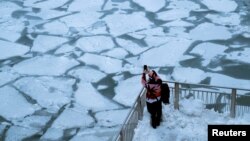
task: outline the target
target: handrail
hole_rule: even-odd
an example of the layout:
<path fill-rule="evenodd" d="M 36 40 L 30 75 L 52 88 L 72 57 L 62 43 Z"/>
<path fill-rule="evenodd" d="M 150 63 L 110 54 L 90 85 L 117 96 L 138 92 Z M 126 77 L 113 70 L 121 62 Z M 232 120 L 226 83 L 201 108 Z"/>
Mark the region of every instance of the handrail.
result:
<path fill-rule="evenodd" d="M 238 105 L 237 104 L 237 95 L 241 97 L 241 96 L 245 96 L 247 95 L 243 95 L 237 94 L 237 90 L 248 91 L 250 92 L 250 89 L 238 88 L 234 88 L 221 86 L 217 86 L 202 84 L 197 84 L 181 82 L 171 81 L 163 81 L 163 83 L 172 83 L 175 85 L 172 87 L 170 86 L 171 91 L 172 97 L 174 101 L 174 105 L 175 109 L 179 109 L 179 99 L 181 95 L 179 95 L 183 92 L 185 93 L 187 89 L 180 88 L 180 85 L 189 85 L 207 88 L 216 88 L 227 89 L 231 90 L 231 92 L 230 99 L 226 101 L 229 106 L 230 104 L 230 117 L 234 118 L 236 115 L 236 106 L 240 106 Z M 131 141 L 133 136 L 134 129 L 135 129 L 138 123 L 138 120 L 142 118 L 140 114 L 140 112 L 142 111 L 138 111 L 138 108 L 141 108 L 145 106 L 145 105 L 146 104 L 142 105 L 142 98 L 145 97 L 144 95 L 147 89 L 143 88 L 142 89 L 136 99 L 136 100 L 130 110 L 122 126 L 119 131 L 119 134 L 115 137 L 115 141 Z M 217 98 L 222 97 L 221 94 L 228 94 L 228 92 L 222 92 L 217 89 L 215 92 L 213 91 L 197 90 L 191 88 L 188 92 L 192 91 L 195 96 L 196 92 L 197 91 L 199 96 L 200 94 L 202 98 L 203 96 L 204 98 L 203 93 L 206 93 L 206 99 L 208 95 L 214 94 L 219 95 Z M 215 97 L 213 95 L 212 100 L 215 100 Z M 133 124 L 131 129 L 128 127 L 131 127 L 131 123 Z M 244 113 L 244 110 L 239 111 Z M 134 120 L 136 121 L 132 123 L 133 119 Z M 211 103 L 211 98 L 210 99 L 208 98 Z M 145 103 L 145 99 L 143 102 Z M 143 110 L 142 112 L 141 114 L 143 114 Z M 214 101 L 212 101 L 212 102 L 216 102 Z"/>
<path fill-rule="evenodd" d="M 189 85 L 200 86 L 209 87 L 213 87 L 227 89 L 234 89 L 246 91 L 250 91 L 250 89 L 242 88 L 231 87 L 221 86 L 210 85 L 206 84 L 201 84 L 189 83 L 183 82 L 171 81 L 167 80 L 169 81 L 164 80 L 163 82 L 176 83 Z"/>
<path fill-rule="evenodd" d="M 115 141 L 119 141 L 121 137 L 120 137 L 122 133 L 122 131 L 125 127 L 123 126 L 127 125 L 130 118 L 128 117 L 131 117 L 132 114 L 136 108 L 136 105 L 139 103 L 137 103 L 140 98 L 141 100 L 141 98 L 144 94 L 146 90 L 144 89 L 146 88 L 142 88 L 139 95 L 137 97 L 134 103 L 133 104 L 133 105 L 130 110 L 129 113 L 126 118 L 122 125 L 122 126 L 119 131 L 119 134 L 115 137 Z"/>

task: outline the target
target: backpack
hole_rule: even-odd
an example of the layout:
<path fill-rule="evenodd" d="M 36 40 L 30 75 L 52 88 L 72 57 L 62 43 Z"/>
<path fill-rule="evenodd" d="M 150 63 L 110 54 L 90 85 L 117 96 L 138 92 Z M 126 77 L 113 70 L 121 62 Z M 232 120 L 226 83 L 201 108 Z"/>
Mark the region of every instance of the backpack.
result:
<path fill-rule="evenodd" d="M 167 83 L 162 83 L 161 88 L 161 101 L 165 104 L 169 104 L 170 91 L 169 87 Z"/>

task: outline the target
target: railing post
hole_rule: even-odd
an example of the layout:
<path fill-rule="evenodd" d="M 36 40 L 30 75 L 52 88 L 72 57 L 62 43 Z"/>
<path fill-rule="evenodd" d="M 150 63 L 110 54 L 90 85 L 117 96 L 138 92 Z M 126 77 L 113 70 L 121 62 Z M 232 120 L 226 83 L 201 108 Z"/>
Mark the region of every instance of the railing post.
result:
<path fill-rule="evenodd" d="M 235 118 L 236 110 L 236 89 L 234 88 L 232 89 L 231 100 L 231 106 L 230 113 L 230 117 Z"/>
<path fill-rule="evenodd" d="M 178 111 L 179 107 L 179 83 L 175 83 L 175 91 L 174 104 L 174 109 L 177 109 Z"/>

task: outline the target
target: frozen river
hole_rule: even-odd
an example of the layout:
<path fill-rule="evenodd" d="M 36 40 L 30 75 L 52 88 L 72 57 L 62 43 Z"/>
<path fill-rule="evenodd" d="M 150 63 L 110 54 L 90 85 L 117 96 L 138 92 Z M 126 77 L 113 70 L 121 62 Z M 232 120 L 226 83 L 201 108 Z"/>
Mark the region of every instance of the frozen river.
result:
<path fill-rule="evenodd" d="M 168 80 L 192 83 L 198 83 L 250 89 L 250 2 L 246 0 L 0 0 L 0 140 L 6 141 L 31 140 L 68 140 L 72 141 L 85 140 L 110 140 L 117 132 L 124 120 L 130 108 L 142 87 L 140 81 L 143 65 L 146 64 L 159 73 L 163 80 Z"/>

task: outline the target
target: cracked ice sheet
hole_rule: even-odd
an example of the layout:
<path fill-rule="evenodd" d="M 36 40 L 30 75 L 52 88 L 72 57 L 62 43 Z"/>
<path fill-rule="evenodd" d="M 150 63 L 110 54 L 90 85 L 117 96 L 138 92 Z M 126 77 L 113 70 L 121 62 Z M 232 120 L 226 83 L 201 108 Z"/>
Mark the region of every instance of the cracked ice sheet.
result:
<path fill-rule="evenodd" d="M 16 4 L 12 2 L 4 1 L 0 1 L 0 11 L 1 15 L 0 19 L 0 23 L 3 21 L 1 20 L 5 21 L 7 19 L 11 18 L 12 12 L 16 11 L 17 10 L 18 10 L 22 8 Z"/>
<path fill-rule="evenodd" d="M 171 75 L 174 79 L 174 80 L 179 82 L 196 83 L 200 83 L 200 81 L 204 80 L 207 76 L 205 72 L 202 70 L 194 68 L 189 67 L 187 68 L 179 67 L 175 67 L 172 74 Z M 190 75 L 191 74 L 193 75 Z"/>
<path fill-rule="evenodd" d="M 110 0 L 108 0 L 105 5 L 103 9 L 104 10 L 111 10 L 116 8 L 120 10 L 124 10 L 127 9 L 125 10 L 131 9 L 129 10 L 133 9 L 130 7 L 130 2 L 129 1 L 117 2 Z"/>
<path fill-rule="evenodd" d="M 60 22 L 61 21 L 67 25 L 67 27 L 81 28 L 85 28 L 92 27 L 92 23 L 93 24 L 99 21 L 99 19 L 102 15 L 102 13 L 100 13 L 93 11 L 87 11 L 85 12 L 78 13 L 70 15 L 69 15 L 65 17 L 60 18 Z"/>
<path fill-rule="evenodd" d="M 60 35 L 67 36 L 69 31 L 69 29 L 63 22 L 57 20 L 44 24 L 42 29 L 35 29 L 36 34 L 38 32 L 43 32 L 41 33 L 46 32 L 48 34 L 56 35 Z M 55 40 L 54 38 L 58 38 L 57 40 L 60 41 L 59 39 L 61 39 L 61 41 L 67 41 L 65 38 L 54 37 L 48 36 L 43 36 L 42 37 L 47 40 L 46 38 L 50 39 L 51 38 L 53 39 L 51 40 Z M 44 40 L 44 44 L 45 43 L 48 45 L 46 46 L 42 46 L 42 48 L 46 48 L 46 47 L 52 43 L 49 43 L 49 44 L 46 42 Z M 42 35 L 38 36 L 38 38 L 41 37 L 41 36 Z M 37 40 L 36 38 L 35 42 Z M 43 41 L 41 42 L 39 43 L 42 43 Z M 55 42 L 56 44 L 56 41 Z"/>
<path fill-rule="evenodd" d="M 202 43 L 194 47 L 190 52 L 191 53 L 196 54 L 200 56 L 204 59 L 202 64 L 204 66 L 208 65 L 210 61 L 212 61 L 213 58 L 214 60 L 216 56 L 222 56 L 226 54 L 224 52 L 227 48 L 228 50 L 228 47 L 223 45 L 216 44 L 207 42 L 203 43 Z"/>
<path fill-rule="evenodd" d="M 194 24 L 192 24 L 192 23 L 180 20 L 174 20 L 176 21 L 172 21 L 167 23 L 161 26 L 172 27 L 187 27 L 194 26 Z"/>
<path fill-rule="evenodd" d="M 233 25 L 235 26 L 240 25 L 241 22 L 240 15 L 236 13 L 227 13 L 223 14 L 219 14 L 221 15 L 215 14 L 217 15 L 213 14 L 209 14 L 205 16 L 205 17 L 209 19 L 214 23 L 222 25 Z"/>
<path fill-rule="evenodd" d="M 185 18 L 189 17 L 189 12 L 191 12 L 185 9 L 170 9 L 172 10 L 165 11 L 158 13 L 157 14 L 157 19 L 165 21 L 169 21 L 176 20 L 183 18 Z"/>
<path fill-rule="evenodd" d="M 60 115 L 53 123 L 51 127 L 52 128 L 62 129 L 79 128 L 84 128 L 89 127 L 95 123 L 94 119 L 89 115 L 87 110 L 82 109 L 78 108 L 67 108 L 69 109 L 65 109 Z"/>
<path fill-rule="evenodd" d="M 87 53 L 86 53 L 81 57 L 80 56 L 79 60 L 89 65 L 93 65 L 98 67 L 101 71 L 105 71 L 104 72 L 109 74 L 110 73 L 116 73 L 121 71 L 122 69 L 122 61 L 117 59 L 112 58 L 99 55 Z"/>
<path fill-rule="evenodd" d="M 33 43 L 33 47 L 32 45 L 31 51 L 35 52 L 39 52 L 44 53 L 50 50 L 54 49 L 60 45 L 68 41 L 68 39 L 67 38 L 52 36 L 44 35 L 40 35 L 36 38 L 35 39 Z"/>
<path fill-rule="evenodd" d="M 72 93 L 73 93 L 73 89 L 72 87 L 76 81 L 72 79 L 62 78 L 55 77 L 57 78 L 49 77 L 25 77 L 21 79 L 20 79 L 14 83 L 14 86 L 18 88 L 19 90 L 23 92 L 29 96 L 33 99 L 37 101 L 38 104 L 45 108 L 48 108 L 48 110 L 54 110 L 56 111 L 61 107 L 66 104 L 70 102 Z"/>
<path fill-rule="evenodd" d="M 37 13 L 29 13 L 25 14 L 28 16 L 32 16 L 39 17 L 44 20 L 46 20 L 50 19 L 55 18 L 69 14 L 71 13 L 63 11 L 52 10 L 46 9 L 42 9 Z"/>
<path fill-rule="evenodd" d="M 19 140 L 23 139 L 27 137 L 29 137 L 35 134 L 36 134 L 42 130 L 49 121 L 51 117 L 49 116 L 43 116 L 33 115 L 31 116 L 25 117 L 22 121 L 18 120 L 14 122 L 13 122 L 15 126 L 11 126 L 7 133 L 6 141 Z"/>
<path fill-rule="evenodd" d="M 117 38 L 116 40 L 119 45 L 123 47 L 123 48 L 129 52 L 134 55 L 137 55 L 143 52 L 149 48 L 145 48 L 141 47 L 137 44 L 130 40 L 128 40 Z"/>
<path fill-rule="evenodd" d="M 10 42 L 0 40 L 0 51 L 1 49 L 0 56 L 0 60 L 9 58 L 10 57 L 21 56 L 28 52 L 29 51 L 29 47 L 27 46 L 22 45 Z"/>
<path fill-rule="evenodd" d="M 76 92 L 75 93 L 75 98 L 76 102 L 80 104 L 82 106 L 88 109 L 95 111 L 101 111 L 106 110 L 117 109 L 121 107 L 119 106 L 110 100 L 101 95 L 93 86 L 91 83 L 85 82 L 81 82 L 78 84 L 78 88 Z"/>
<path fill-rule="evenodd" d="M 141 6 L 147 11 L 153 12 L 157 12 L 158 11 L 164 7 L 165 7 L 166 1 L 164 0 L 131 0 Z"/>
<path fill-rule="evenodd" d="M 248 80 L 240 79 L 236 79 L 232 77 L 220 74 L 212 73 L 207 73 L 208 77 L 211 77 L 210 85 L 218 86 L 222 86 L 236 88 L 249 88 L 250 84 L 250 81 Z"/>
<path fill-rule="evenodd" d="M 21 34 L 13 31 L 9 31 L 2 29 L 0 29 L 0 40 L 2 38 L 12 42 L 18 41 L 16 40 L 19 39 L 21 36 Z"/>
<path fill-rule="evenodd" d="M 61 75 L 67 71 L 69 69 L 79 64 L 80 63 L 75 60 L 73 60 L 66 57 L 60 56 L 62 57 L 57 57 L 49 55 L 44 55 L 46 56 L 39 56 L 26 60 L 23 61 L 17 64 L 12 69 L 20 74 L 35 75 L 52 75 L 57 76 Z M 33 69 L 30 69 L 31 68 Z"/>
<path fill-rule="evenodd" d="M 18 120 L 13 122 L 14 124 L 14 125 L 22 127 L 26 127 L 40 129 L 44 128 L 51 118 L 51 116 L 42 116 L 36 115 L 33 115 L 25 117 L 22 121 Z"/>
<path fill-rule="evenodd" d="M 117 94 L 113 97 L 113 101 L 114 100 L 124 105 L 128 106 L 132 106 L 132 105 L 136 99 L 139 93 L 142 88 L 142 84 L 140 83 L 141 79 L 141 75 L 133 77 L 132 77 L 125 80 L 120 80 L 115 88 L 115 93 Z"/>
<path fill-rule="evenodd" d="M 202 0 L 200 1 L 208 7 L 208 9 L 217 11 L 222 12 L 230 12 L 235 11 L 238 6 L 236 2 L 232 0 Z"/>
<path fill-rule="evenodd" d="M 167 8 L 176 9 L 185 9 L 189 11 L 193 11 L 198 10 L 200 9 L 200 5 L 195 3 L 196 2 L 194 2 L 187 0 L 176 0 L 178 1 L 174 0 L 170 0 L 170 2 L 168 6 L 167 7 Z"/>
<path fill-rule="evenodd" d="M 5 118 L 9 120 L 20 118 L 22 118 L 35 112 L 35 107 L 30 104 L 17 90 L 9 86 L 5 86 L 5 87 L 0 88 L 0 115 Z"/>
<path fill-rule="evenodd" d="M 226 59 L 237 61 L 246 63 L 250 64 L 250 48 L 244 48 L 244 50 L 242 51 L 237 51 L 231 52 L 227 54 L 226 55 Z"/>
<path fill-rule="evenodd" d="M 83 37 L 79 39 L 76 43 L 76 46 L 85 52 L 96 52 L 98 53 L 104 50 L 108 50 L 109 49 L 114 48 L 115 45 L 111 37 L 105 36 L 93 36 L 91 37 Z"/>
<path fill-rule="evenodd" d="M 49 128 L 43 135 L 40 139 L 40 140 L 44 141 L 48 140 L 52 141 L 56 141 L 57 139 L 57 141 L 62 140 L 63 134 L 64 136 L 64 131 L 62 129 L 54 128 Z"/>
<path fill-rule="evenodd" d="M 0 69 L 0 86 L 1 86 L 13 80 L 14 80 L 19 77 L 19 75 L 11 71 L 11 69 Z"/>
<path fill-rule="evenodd" d="M 133 32 L 141 29 L 148 28 L 148 27 L 153 24 L 145 17 L 145 13 L 141 12 L 135 12 L 131 14 L 129 14 L 115 13 L 111 15 L 106 16 L 106 17 L 102 19 L 105 21 L 110 29 L 110 33 L 115 36 L 117 36 L 131 32 Z M 119 22 L 117 22 L 117 19 L 119 19 Z M 134 22 L 136 21 L 141 21 L 139 22 Z"/>
<path fill-rule="evenodd" d="M 5 141 L 21 141 L 21 140 L 36 134 L 41 131 L 40 130 L 40 129 L 28 127 L 26 127 L 13 126 L 9 128 L 6 134 L 6 136 Z"/>
<path fill-rule="evenodd" d="M 85 12 L 92 11 L 96 12 L 101 10 L 103 3 L 104 5 L 105 0 L 90 0 L 92 1 L 86 0 L 75 0 L 69 5 L 68 10 L 69 11 L 78 11 Z"/>
<path fill-rule="evenodd" d="M 120 131 L 121 126 L 116 126 L 111 128 L 107 127 L 93 126 L 95 127 L 89 128 L 81 128 L 74 137 L 71 141 L 102 141 L 109 141 L 114 140 L 114 138 L 118 135 L 119 129 Z"/>
<path fill-rule="evenodd" d="M 104 127 L 109 127 L 118 126 L 122 125 L 125 120 L 126 117 L 130 110 L 131 109 L 121 109 L 123 110 L 118 110 L 104 111 L 96 113 L 95 116 L 97 118 L 98 122 L 97 121 L 97 126 Z"/>
<path fill-rule="evenodd" d="M 128 54 L 128 53 L 125 49 L 121 48 L 116 48 L 112 49 L 107 52 L 100 54 L 103 55 L 116 58 L 118 59 L 122 59 L 126 57 Z"/>
<path fill-rule="evenodd" d="M 84 67 L 81 67 L 71 70 L 68 74 L 80 79 L 81 81 L 86 82 L 91 82 L 95 83 L 99 81 L 106 76 L 106 74 L 98 70 L 91 68 L 87 66 L 82 66 Z"/>
<path fill-rule="evenodd" d="M 61 6 L 67 2 L 69 1 L 67 0 L 48 0 L 44 1 L 38 0 L 25 0 L 23 4 L 24 6 L 29 7 L 37 8 L 46 9 L 53 9 Z"/>
<path fill-rule="evenodd" d="M 138 64 L 137 63 L 141 64 L 145 64 L 146 61 L 147 63 L 147 65 L 155 67 L 160 66 L 173 66 L 177 65 L 180 60 L 182 59 L 184 52 L 188 49 L 192 42 L 191 40 L 181 39 L 177 39 L 179 40 L 171 40 L 162 46 L 153 48 L 141 54 L 141 55 L 138 61 L 135 61 L 134 64 Z M 154 58 L 153 60 L 151 59 Z"/>
<path fill-rule="evenodd" d="M 104 136 L 105 137 L 100 136 L 102 137 L 94 135 L 93 135 L 77 135 L 73 137 L 70 141 L 110 141 L 110 137 Z"/>
<path fill-rule="evenodd" d="M 222 26 L 218 26 L 214 24 L 208 23 L 202 23 L 193 29 L 188 33 L 190 33 L 190 37 L 194 39 L 195 40 L 200 40 L 204 41 L 209 40 L 226 40 L 232 37 L 232 35 L 228 30 L 226 27 Z"/>

